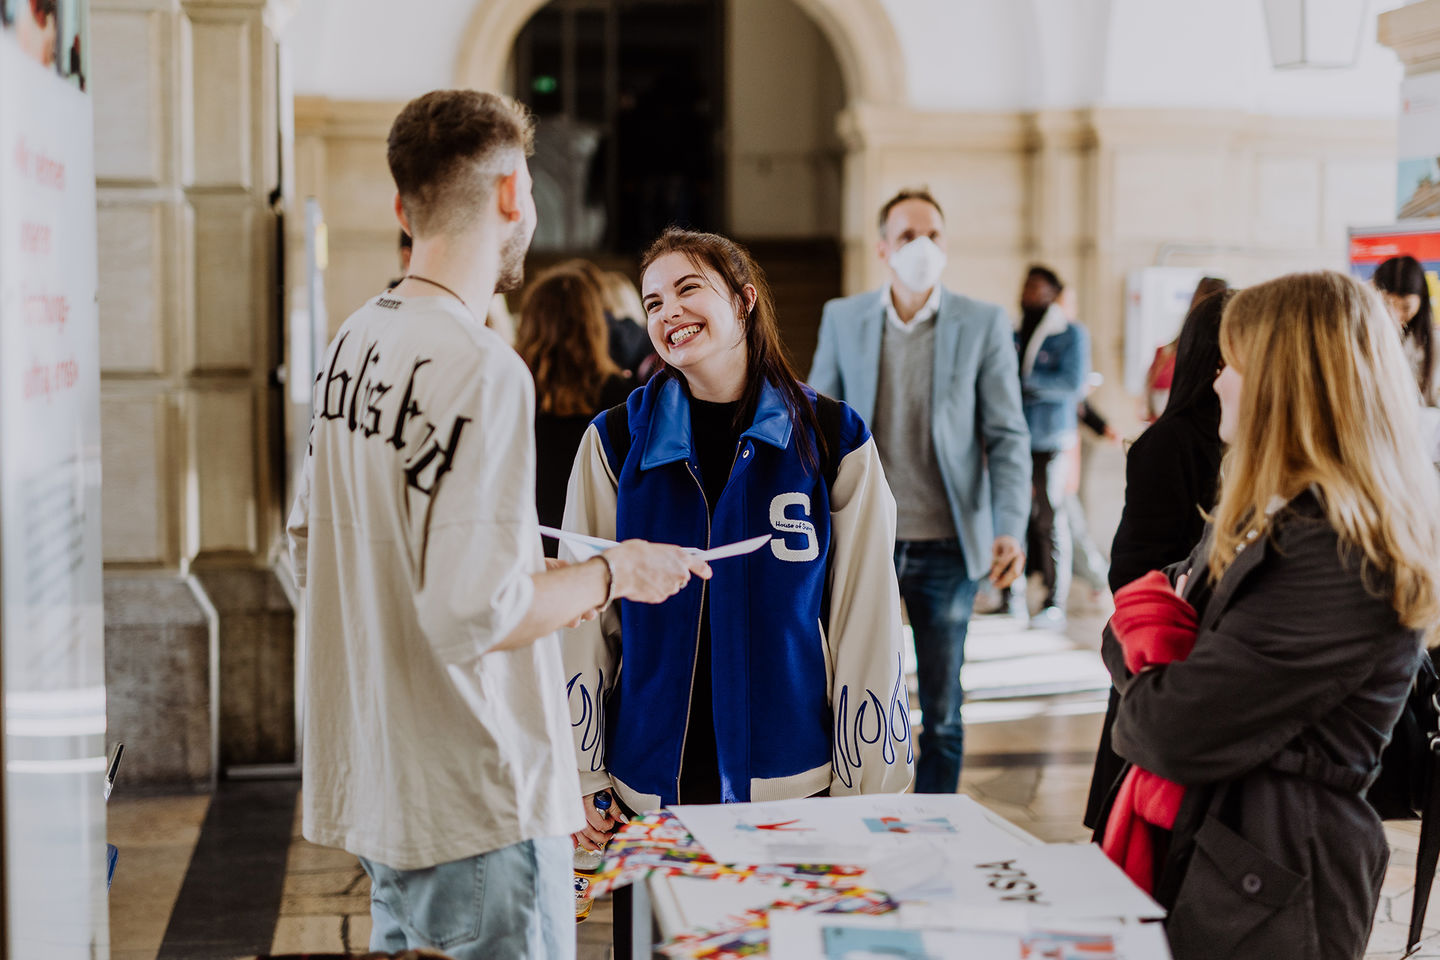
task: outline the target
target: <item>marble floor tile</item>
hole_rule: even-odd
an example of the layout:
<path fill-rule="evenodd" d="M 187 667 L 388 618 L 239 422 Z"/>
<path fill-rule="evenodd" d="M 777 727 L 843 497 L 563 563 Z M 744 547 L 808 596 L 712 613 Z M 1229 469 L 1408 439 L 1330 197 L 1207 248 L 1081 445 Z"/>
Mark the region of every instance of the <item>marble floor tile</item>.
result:
<path fill-rule="evenodd" d="M 372 923 L 367 909 L 365 913 L 348 916 L 342 919 L 342 931 L 347 951 L 351 953 L 367 952 L 372 928 Z"/>
<path fill-rule="evenodd" d="M 271 946 L 271 953 L 300 953 L 347 952 L 347 946 L 341 932 L 342 917 L 333 916 L 281 916 L 277 922 L 274 939 Z"/>
<path fill-rule="evenodd" d="M 368 898 L 368 877 L 357 863 L 352 869 L 323 871 L 310 873 L 289 872 L 285 880 L 284 893 L 287 897 L 348 895 L 363 893 Z"/>
<path fill-rule="evenodd" d="M 107 838 L 120 852 L 108 900 L 112 960 L 155 960 L 186 874 L 210 801 L 209 795 L 188 795 L 138 798 L 116 797 L 107 808 Z"/>

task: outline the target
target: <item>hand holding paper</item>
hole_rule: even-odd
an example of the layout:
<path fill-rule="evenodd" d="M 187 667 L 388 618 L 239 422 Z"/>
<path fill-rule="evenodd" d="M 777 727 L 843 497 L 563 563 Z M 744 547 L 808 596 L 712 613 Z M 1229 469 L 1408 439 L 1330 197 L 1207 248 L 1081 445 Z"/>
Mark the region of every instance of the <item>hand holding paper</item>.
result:
<path fill-rule="evenodd" d="M 623 599 L 650 604 L 662 602 L 685 587 L 693 576 L 708 580 L 712 574 L 708 563 L 675 545 L 657 544 L 639 540 L 628 540 L 604 551 L 604 558 L 612 576 L 609 596 L 613 599 Z"/>

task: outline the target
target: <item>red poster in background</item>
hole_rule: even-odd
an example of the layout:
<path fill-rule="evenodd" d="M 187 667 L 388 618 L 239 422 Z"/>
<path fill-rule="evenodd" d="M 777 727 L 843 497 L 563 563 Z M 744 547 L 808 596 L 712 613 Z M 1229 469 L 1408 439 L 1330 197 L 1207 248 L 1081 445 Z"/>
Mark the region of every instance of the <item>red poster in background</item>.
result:
<path fill-rule="evenodd" d="M 1393 257 L 1407 255 L 1414 257 L 1424 266 L 1430 282 L 1432 298 L 1440 294 L 1440 219 L 1372 228 L 1351 228 L 1349 235 L 1349 255 L 1351 276 L 1368 281 L 1382 262 Z"/>

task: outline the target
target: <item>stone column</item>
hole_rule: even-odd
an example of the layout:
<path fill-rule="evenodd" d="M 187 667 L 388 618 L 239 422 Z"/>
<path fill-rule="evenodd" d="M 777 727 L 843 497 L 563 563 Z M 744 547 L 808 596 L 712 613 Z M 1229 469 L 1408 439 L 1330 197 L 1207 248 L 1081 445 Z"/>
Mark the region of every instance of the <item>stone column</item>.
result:
<path fill-rule="evenodd" d="M 1440 0 L 1419 0 L 1380 15 L 1378 33 L 1379 42 L 1393 49 L 1404 65 L 1407 76 L 1440 71 Z"/>
<path fill-rule="evenodd" d="M 281 150 L 276 21 L 283 13 L 273 0 L 93 0 L 93 26 L 98 196 L 108 683 L 112 739 L 127 740 L 127 779 L 203 786 L 228 764 L 291 763 L 295 754 L 293 625 L 289 605 L 271 567 L 281 541 L 283 509 L 283 429 L 273 372 L 280 362 L 277 213 Z M 197 739 L 197 727 L 207 730 L 208 757 L 161 747 Z"/>
<path fill-rule="evenodd" d="M 1404 106 L 1399 117 L 1397 173 L 1403 183 L 1412 184 L 1417 164 L 1432 167 L 1439 149 L 1435 127 L 1438 122 L 1433 105 L 1434 91 L 1440 82 L 1440 0 L 1421 0 L 1381 15 L 1379 19 L 1379 41 L 1393 49 L 1404 65 L 1405 81 L 1401 94 Z M 1435 188 L 1421 185 L 1396 205 L 1395 218 L 1433 218 L 1440 214 Z"/>

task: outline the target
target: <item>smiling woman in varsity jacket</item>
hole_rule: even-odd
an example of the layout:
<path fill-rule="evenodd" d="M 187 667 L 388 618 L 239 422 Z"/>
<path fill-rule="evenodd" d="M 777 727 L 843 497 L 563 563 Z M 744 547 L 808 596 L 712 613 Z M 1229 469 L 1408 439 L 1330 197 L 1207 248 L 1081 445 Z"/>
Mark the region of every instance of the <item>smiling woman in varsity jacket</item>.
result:
<path fill-rule="evenodd" d="M 750 554 L 716 561 L 706 590 L 693 585 L 653 608 L 622 602 L 567 634 L 563 645 L 572 722 L 592 841 L 608 826 L 588 796 L 613 787 L 626 807 L 643 811 L 678 802 L 711 803 L 902 791 L 911 784 L 914 757 L 901 649 L 900 601 L 892 559 L 896 507 L 868 429 L 849 406 L 817 395 L 801 383 L 785 358 L 768 285 L 746 250 L 724 237 L 669 228 L 652 246 L 642 261 L 642 293 L 649 334 L 666 368 L 624 404 L 599 415 L 586 432 L 570 481 L 564 525 L 570 530 L 612 539 L 635 538 L 705 548 L 770 534 L 769 544 Z"/>

